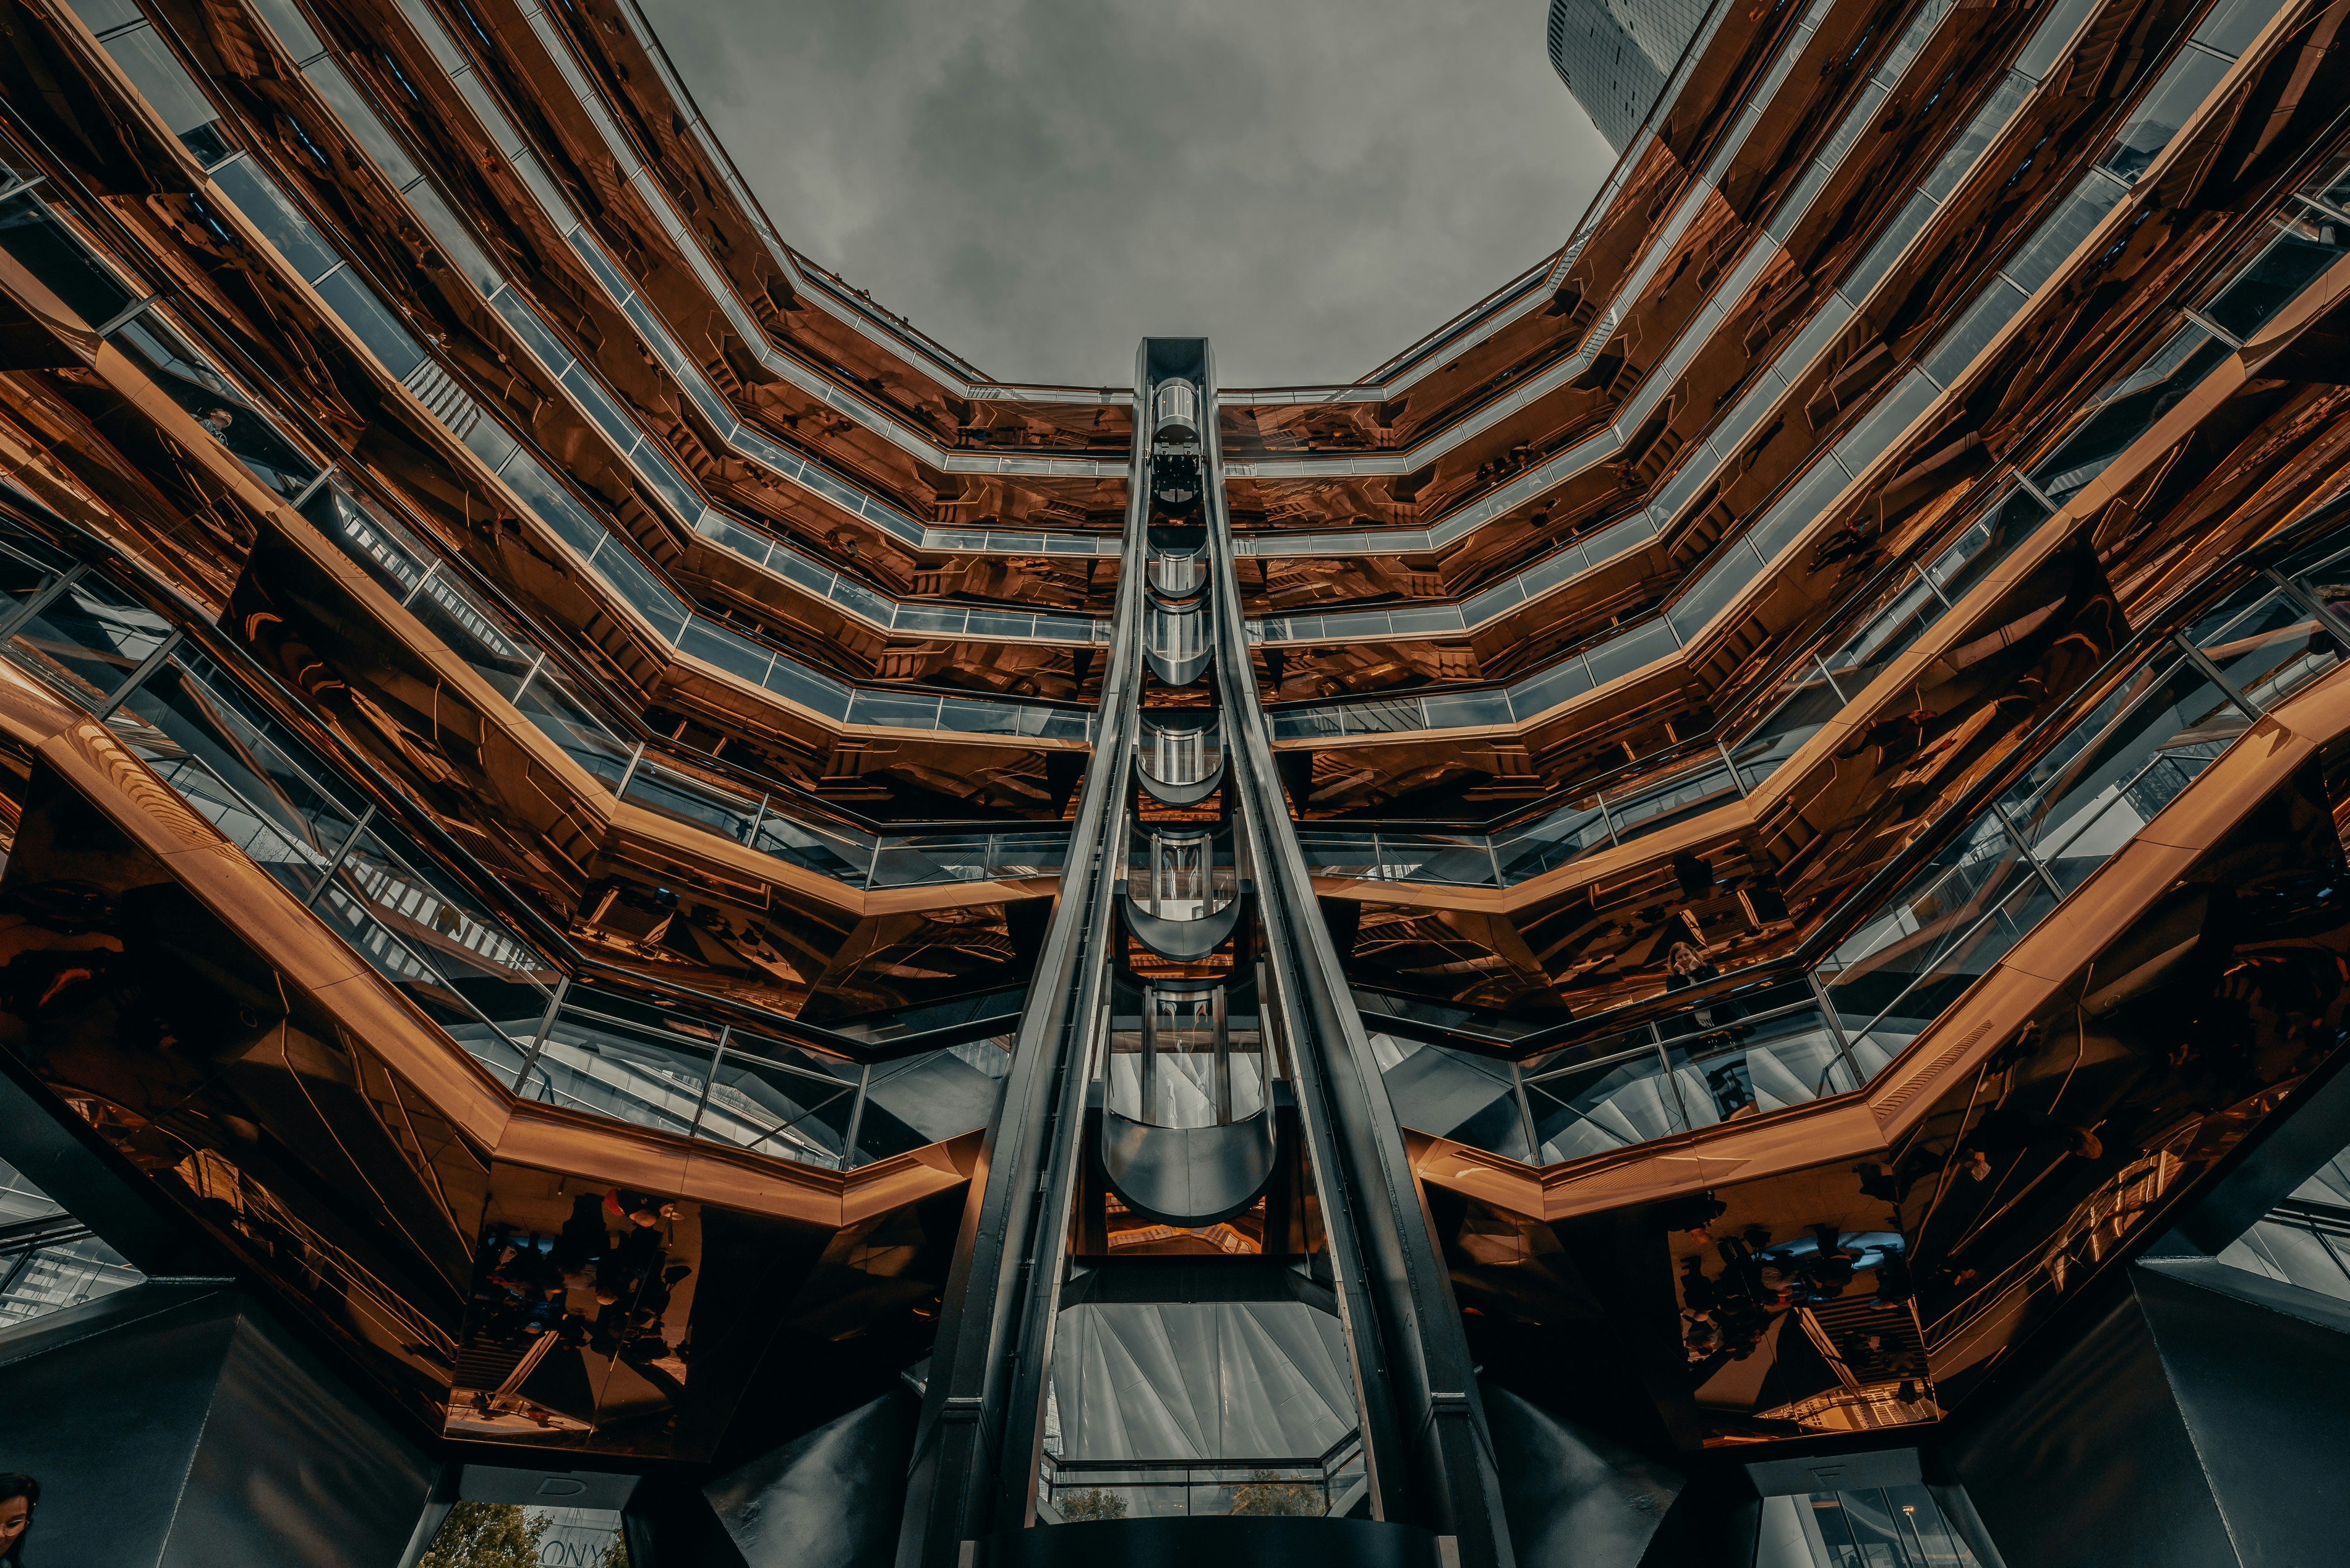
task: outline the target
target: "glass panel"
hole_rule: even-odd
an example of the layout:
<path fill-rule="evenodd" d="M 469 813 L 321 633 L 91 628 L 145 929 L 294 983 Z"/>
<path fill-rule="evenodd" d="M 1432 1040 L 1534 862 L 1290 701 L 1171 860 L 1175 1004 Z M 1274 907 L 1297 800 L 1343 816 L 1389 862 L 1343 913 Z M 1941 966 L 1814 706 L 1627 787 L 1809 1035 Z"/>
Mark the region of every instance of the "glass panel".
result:
<path fill-rule="evenodd" d="M 992 1039 L 948 1047 L 916 1057 L 874 1066 L 858 1129 L 854 1163 L 868 1163 L 986 1127 L 992 1121 L 1010 1061 L 1007 1041 Z"/>
<path fill-rule="evenodd" d="M 1892 442 L 1939 396 L 1939 389 L 1921 371 L 1912 370 L 1834 449 L 1835 457 L 1855 476 L 1884 452 Z M 1778 546 L 1765 545 L 1758 538 L 1757 547 L 1768 556 Z"/>
<path fill-rule="evenodd" d="M 1419 723 L 1430 728 L 1471 728 L 1511 723 L 1513 712 L 1511 693 L 1488 691 L 1430 694 L 1419 700 Z"/>
<path fill-rule="evenodd" d="M 323 50 L 323 47 L 315 31 L 292 0 L 255 0 L 255 5 L 276 33 L 291 58 L 298 63 L 311 59 Z"/>
<path fill-rule="evenodd" d="M 514 701 L 519 711 L 591 775 L 616 786 L 625 773 L 634 751 L 572 694 L 563 678 L 544 666 Z"/>
<path fill-rule="evenodd" d="M 223 680 L 210 661 L 198 656 L 186 662 L 178 657 L 158 671 L 127 701 L 116 722 L 128 743 L 209 820 L 297 895 L 307 895 L 348 836 L 360 804 L 335 776 L 280 743 L 278 727 Z"/>
<path fill-rule="evenodd" d="M 1783 683 L 1780 703 L 1731 748 L 1731 755 L 1742 780 L 1750 790 L 1758 785 L 1843 709 L 1844 701 L 1814 663 L 1806 661 Z"/>
<path fill-rule="evenodd" d="M 2186 634 L 2234 688 L 2261 706 L 2271 705 L 2301 684 L 2341 661 L 2341 647 L 2330 628 L 2324 626 L 2295 598 L 2261 579 L 2256 579 Z"/>
<path fill-rule="evenodd" d="M 2239 274 L 2204 310 L 2210 320 L 2241 340 L 2250 340 L 2260 327 L 2299 294 L 2303 287 L 2350 251 L 2350 227 L 2328 215 L 2306 214 L 2284 222 L 2282 228 L 2248 267 Z"/>
<path fill-rule="evenodd" d="M 1700 634 L 1713 617 L 1763 572 L 1763 565 L 1742 538 L 1733 541 L 1721 558 L 1669 608 L 1666 618 L 1682 644 Z"/>
<path fill-rule="evenodd" d="M 287 497 L 298 493 L 317 473 L 318 468 L 290 444 L 237 389 L 203 361 L 169 325 L 152 313 L 119 329 L 109 339 L 148 372 L 158 387 L 267 484 Z"/>
<path fill-rule="evenodd" d="M 403 189 L 419 178 L 420 171 L 338 65 L 330 59 L 319 59 L 304 69 L 306 77 L 344 124 L 346 130 L 377 164 L 392 185 Z"/>
<path fill-rule="evenodd" d="M 8 649 L 12 657 L 79 701 L 96 708 L 172 634 L 170 622 L 93 575 L 84 575 L 47 605 L 17 633 Z"/>
<path fill-rule="evenodd" d="M 1689 1034 L 1666 1042 L 1685 1113 L 1692 1127 L 1742 1119 L 1859 1087 L 1824 1012 L 1815 1006 L 1802 1007 L 1749 1023 L 1742 1022 L 1737 1003 L 1721 1002 L 1696 1010 Z"/>
<path fill-rule="evenodd" d="M 1949 389 L 2017 313 L 2024 301 L 2025 295 L 2003 277 L 1994 277 L 1963 316 L 1931 348 L 1923 367 L 1936 383 Z"/>
<path fill-rule="evenodd" d="M 761 852 L 860 887 L 865 886 L 876 843 L 868 836 L 839 828 L 823 828 L 775 815 L 772 808 L 760 824 L 753 846 Z"/>
<path fill-rule="evenodd" d="M 414 186 L 406 193 L 409 202 L 452 264 L 484 295 L 500 286 L 501 278 L 469 231 L 461 224 L 435 188 L 429 182 Z"/>
<path fill-rule="evenodd" d="M 1382 1034 L 1373 1037 L 1373 1047 L 1399 1121 L 1407 1127 L 1525 1161 L 1533 1157 L 1508 1064 L 1443 1047 Z"/>
<path fill-rule="evenodd" d="M 1844 1027 L 1855 1064 L 1865 1076 L 1873 1076 L 1947 1009 L 2055 906 L 2055 896 L 2035 877 L 2018 872 L 2013 889 L 1989 914 L 1969 925 L 1940 919 L 1919 930 L 1912 940 L 1877 954 L 1865 971 L 1852 970 L 1851 989 L 1831 986 L 1830 997 Z M 1859 1023 L 1860 1011 L 1878 994 L 1893 993 L 1872 1019 Z"/>
<path fill-rule="evenodd" d="M 109 37 L 104 47 L 175 136 L 213 120 L 220 115 L 184 68 L 150 26 Z"/>
<path fill-rule="evenodd" d="M 712 1046 L 568 1003 L 559 1011 L 520 1090 L 525 1096 L 672 1132 L 684 1133 L 691 1127 L 710 1067 Z"/>
<path fill-rule="evenodd" d="M 2189 47 L 2172 62 L 2155 88 L 2150 92 L 2099 165 L 2125 181 L 2135 182 L 2162 151 L 2204 100 L 2229 67 L 2225 58 Z"/>
<path fill-rule="evenodd" d="M 1655 536 L 1655 524 L 1644 511 L 1611 524 L 1584 541 L 1583 547 L 1587 562 L 1596 565 L 1646 543 Z"/>
<path fill-rule="evenodd" d="M 517 452 L 499 475 L 546 527 L 584 559 L 603 545 L 608 536 L 604 528 L 576 498 L 559 485 L 529 452 Z"/>
<path fill-rule="evenodd" d="M 1619 794 L 1614 790 L 1605 792 L 1604 799 L 1619 840 L 1659 830 L 1739 796 L 1727 764 L 1710 759 L 1665 780 L 1644 783 Z"/>
<path fill-rule="evenodd" d="M 56 579 L 59 572 L 29 554 L 0 545 L 0 598 L 7 601 L 0 606 L 0 616 L 5 615 L 32 597 Z"/>
<path fill-rule="evenodd" d="M 915 838 L 893 836 L 882 838 L 871 875 L 871 885 L 878 888 L 932 885 L 957 881 L 983 879 L 988 874 L 988 835 L 941 835 Z"/>
<path fill-rule="evenodd" d="M 762 684 L 775 657 L 773 651 L 754 644 L 747 639 L 697 617 L 689 621 L 678 643 L 679 651 L 736 675 L 754 686 Z"/>
<path fill-rule="evenodd" d="M 1765 1509 L 1785 1508 L 1789 1525 L 1809 1538 L 1809 1555 L 1817 1568 L 1976 1568 L 1976 1560 L 1947 1522 L 1927 1486 L 1914 1485 L 1888 1489 L 1813 1493 L 1807 1498 L 1771 1499 Z"/>
<path fill-rule="evenodd" d="M 128 306 L 133 296 L 39 201 L 37 194 L 27 192 L 0 204 L 0 244 L 88 327 L 101 326 Z"/>
<path fill-rule="evenodd" d="M 760 801 L 647 761 L 641 761 L 631 774 L 622 798 L 670 817 L 703 826 L 740 843 L 747 842 L 761 811 Z"/>
<path fill-rule="evenodd" d="M 1375 834 L 1344 830 L 1333 831 L 1300 827 L 1296 835 L 1302 856 L 1310 874 L 1359 880 L 1375 878 L 1379 873 L 1381 864 Z"/>
<path fill-rule="evenodd" d="M 238 159 L 213 171 L 213 180 L 306 281 L 316 279 L 340 260 L 336 252 L 253 159 Z"/>
<path fill-rule="evenodd" d="M 423 627 L 485 678 L 499 692 L 510 696 L 539 661 L 538 649 L 505 636 L 498 625 L 446 568 L 430 576 L 406 601 L 406 607 Z"/>
<path fill-rule="evenodd" d="M 2017 69 L 2036 81 L 2054 65 L 2088 13 L 2097 7 L 2097 0 L 2060 0 L 2033 32 L 2017 63 Z"/>
<path fill-rule="evenodd" d="M 1522 720 L 1542 713 L 1593 689 L 1593 679 L 1587 663 L 1578 656 L 1569 654 L 1550 669 L 1519 681 L 1505 693 L 1508 714 Z M 1334 725 L 1327 732 L 1338 732 Z"/>
<path fill-rule="evenodd" d="M 86 1235 L 34 1249 L 28 1258 L 23 1251 L 0 1251 L 0 1281 L 6 1281 L 5 1292 L 0 1292 L 0 1328 L 10 1327 L 31 1319 L 61 1311 L 142 1282 L 146 1278 L 97 1236 Z"/>
<path fill-rule="evenodd" d="M 2159 381 L 2124 391 L 2098 407 L 2051 455 L 2040 462 L 2031 472 L 2035 484 L 2058 506 L 2085 484 L 2188 394 L 2229 351 L 2217 338 L 2206 338 Z"/>
<path fill-rule="evenodd" d="M 2269 21 L 2283 8 L 2276 0 L 2220 0 L 2192 35 L 2194 40 L 2230 57 L 2240 56 Z"/>
<path fill-rule="evenodd" d="M 1764 561 L 1774 559 L 1786 545 L 1833 506 L 1850 481 L 1846 470 L 1833 460 L 1816 462 L 1744 535 L 1749 547 Z M 1685 638 L 1694 635 L 1696 627 L 1688 620 L 1675 620 Z M 1920 376 L 1917 380 L 1930 395 L 1931 389 Z M 1881 407 L 1871 420 L 1887 411 Z"/>
<path fill-rule="evenodd" d="M 2350 209 L 2350 164 L 2337 169 L 2330 175 L 2321 174 L 2305 183 L 2303 189 L 2315 198 L 2326 202 L 2338 210 Z"/>
<path fill-rule="evenodd" d="M 2021 107 L 2031 89 L 2031 81 L 2020 72 L 2008 73 L 1990 100 L 1980 109 L 1921 187 L 1922 192 L 1938 202 L 1946 200 Z"/>
<path fill-rule="evenodd" d="M 1907 246 L 1913 241 L 1938 211 L 1935 199 L 1922 192 L 1914 193 L 1858 265 L 1848 275 L 1840 288 L 1849 299 L 1862 299 L 1876 286 Z"/>
<path fill-rule="evenodd" d="M 537 317 L 519 290 L 507 286 L 494 296 L 491 303 L 523 342 L 549 369 L 559 371 L 568 367 L 574 358 Z"/>
<path fill-rule="evenodd" d="M 1681 1101 L 1668 1064 L 1641 1030 L 1634 1039 L 1620 1039 L 1598 1061 L 1558 1066 L 1550 1057 L 1524 1065 L 1527 1098 L 1541 1145 L 1538 1163 L 1548 1165 L 1596 1154 L 1688 1130 Z"/>
<path fill-rule="evenodd" d="M 719 1064 L 694 1136 L 732 1144 L 754 1152 L 826 1166 L 840 1166 L 861 1067 L 778 1045 L 766 1056 L 739 1050 L 731 1044 Z"/>
<path fill-rule="evenodd" d="M 1874 679 L 1903 653 L 1942 615 L 1945 607 L 1929 586 L 1914 573 L 1907 573 L 1880 593 L 1877 604 L 1853 635 L 1824 659 L 1829 673 L 1847 701 L 1856 699 Z"/>
<path fill-rule="evenodd" d="M 941 701 L 940 697 L 859 689 L 852 692 L 849 711 L 852 722 L 866 725 L 926 730 L 937 728 Z"/>
<path fill-rule="evenodd" d="M 385 367 L 393 379 L 404 380 L 424 359 L 423 351 L 390 310 L 382 304 L 348 265 L 314 285 L 324 301 Z"/>
<path fill-rule="evenodd" d="M 1865 1075 L 1878 1072 L 1915 1033 L 1913 1010 L 1929 1007 L 1929 1021 L 1980 971 L 1969 956 L 1982 940 L 1976 931 L 1988 912 L 2013 898 L 2052 899 L 2029 862 L 1994 814 L 1985 812 L 1909 877 L 1908 882 L 1855 930 L 1816 971 L 1816 976 L 1848 1036 L 1855 1063 Z M 1900 1016 L 1886 1021 L 1879 1016 L 1922 985 Z M 2035 909 L 2023 909 L 2031 920 L 2039 918 Z"/>
<path fill-rule="evenodd" d="M 629 550 L 616 539 L 596 554 L 590 567 L 608 581 L 623 600 L 639 610 L 664 641 L 673 642 L 681 632 L 689 616 L 682 600 L 660 581 Z"/>
<path fill-rule="evenodd" d="M 1483 836 L 1443 836 L 1382 833 L 1378 837 L 1387 879 L 1446 885 L 1487 887 L 1494 885 L 1493 862 Z"/>
<path fill-rule="evenodd" d="M 2008 280 L 2029 295 L 2044 285 L 2126 192 L 2125 185 L 2093 171 L 2083 179 L 2035 231 L 2002 272 Z"/>
<path fill-rule="evenodd" d="M 1926 574 L 1951 603 L 1956 604 L 2050 514 L 2048 509 L 2027 492 L 2018 488 L 1995 504 L 1925 568 Z"/>
<path fill-rule="evenodd" d="M 1571 861 L 1589 850 L 1613 842 L 1604 814 L 1595 800 L 1568 805 L 1493 838 L 1492 852 L 1499 862 L 1503 885 L 1512 885 Z"/>
<path fill-rule="evenodd" d="M 764 689 L 836 720 L 846 720 L 851 705 L 851 693 L 845 684 L 808 670 L 788 656 L 777 656 L 763 683 Z"/>
<path fill-rule="evenodd" d="M 1672 655 L 1679 645 L 1671 627 L 1661 617 L 1633 628 L 1588 650 L 1583 659 L 1595 686 L 1641 669 Z M 1518 716 L 1526 717 L 1528 712 L 1521 706 Z"/>
<path fill-rule="evenodd" d="M 419 1007 L 509 1085 L 522 1059 L 515 1040 L 529 1038 L 543 1017 L 554 975 L 537 955 L 464 896 L 452 897 L 444 877 L 411 851 L 393 849 L 394 834 L 363 833 L 312 909 Z"/>
<path fill-rule="evenodd" d="M 2143 666 L 2033 763 L 2001 802 L 2011 821 L 2068 892 L 2168 804 L 2248 725 L 2249 720 L 2194 663 L 2181 659 L 2167 667 Z"/>

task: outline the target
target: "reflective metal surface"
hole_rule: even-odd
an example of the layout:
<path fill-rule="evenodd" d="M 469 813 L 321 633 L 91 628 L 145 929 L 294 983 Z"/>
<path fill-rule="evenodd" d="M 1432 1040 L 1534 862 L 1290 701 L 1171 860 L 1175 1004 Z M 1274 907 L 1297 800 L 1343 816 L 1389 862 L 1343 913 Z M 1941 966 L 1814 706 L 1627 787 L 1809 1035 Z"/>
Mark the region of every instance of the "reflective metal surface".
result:
<path fill-rule="evenodd" d="M 1583 1554 L 1744 1562 L 1787 1532 L 1729 1456 L 1918 1444 L 1939 1519 L 1990 1540 L 1932 1452 L 1947 1441 L 2012 1502 L 2035 1494 L 2007 1459 L 2118 1439 L 2077 1413 L 2096 1376 L 2186 1432 L 2225 1426 L 2198 1386 L 2267 1385 L 2252 1360 L 2189 1369 L 2146 1324 L 2217 1343 L 2185 1263 L 2132 1262 L 2180 1215 L 2188 1246 L 2251 1223 L 2337 1063 L 2345 571 L 2338 368 L 2350 273 L 2338 4 L 1773 5 L 1698 16 L 1596 202 L 1557 252 L 1349 387 L 1220 390 L 1199 339 L 1147 339 L 1128 390 L 996 384 L 789 245 L 751 198 L 636 7 L 22 3 L 0 57 L 0 909 L 12 1100 L 147 1199 L 92 1210 L 140 1272 L 231 1269 L 426 1440 L 530 1467 L 647 1469 L 638 1523 L 676 1552 L 1025 1561 L 1144 1551 L 1318 1554 L 1485 1563 Z M 2213 1470 L 2163 1547 L 2255 1557 L 2272 1477 Z M 1856 1552 L 1887 1501 L 1825 1488 Z M 2143 1323 L 2099 1318 L 2126 1271 Z M 74 1246 L 39 1212 L 23 1259 Z"/>
<path fill-rule="evenodd" d="M 0 1379 L 12 1412 L 12 1452 L 37 1469 L 43 1490 L 34 1523 L 21 1543 L 26 1561 L 145 1563 L 192 1560 L 323 1561 L 328 1551 L 352 1563 L 396 1564 L 429 1494 L 435 1469 L 420 1445 L 361 1403 L 344 1381 L 234 1288 L 219 1282 L 151 1282 L 0 1336 Z"/>

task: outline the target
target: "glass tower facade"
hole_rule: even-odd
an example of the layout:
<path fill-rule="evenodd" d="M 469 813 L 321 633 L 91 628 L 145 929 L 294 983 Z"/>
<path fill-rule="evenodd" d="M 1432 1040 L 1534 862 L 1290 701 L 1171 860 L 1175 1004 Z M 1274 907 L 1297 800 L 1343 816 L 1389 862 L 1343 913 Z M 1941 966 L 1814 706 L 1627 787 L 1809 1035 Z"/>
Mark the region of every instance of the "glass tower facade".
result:
<path fill-rule="evenodd" d="M 1553 67 L 1612 147 L 1622 152 L 1662 96 L 1685 51 L 1706 21 L 1708 6 L 1700 0 L 1550 0 L 1545 38 Z"/>
<path fill-rule="evenodd" d="M 2337 2 L 1552 8 L 1552 57 L 1623 156 L 1557 253 L 1352 384 L 1226 388 L 1206 339 L 1145 337 L 1122 389 L 1000 383 L 795 249 L 757 204 L 629 0 L 20 0 L 0 69 L 0 1532 L 28 1519 L 28 1561 L 702 1565 L 1323 1561 L 1424 1564 L 2147 1564 L 2330 1561 L 2331 1459 L 2350 1429 L 2342 1067 L 2350 1006 L 2350 541 L 2342 348 L 2350 326 L 2350 97 Z"/>

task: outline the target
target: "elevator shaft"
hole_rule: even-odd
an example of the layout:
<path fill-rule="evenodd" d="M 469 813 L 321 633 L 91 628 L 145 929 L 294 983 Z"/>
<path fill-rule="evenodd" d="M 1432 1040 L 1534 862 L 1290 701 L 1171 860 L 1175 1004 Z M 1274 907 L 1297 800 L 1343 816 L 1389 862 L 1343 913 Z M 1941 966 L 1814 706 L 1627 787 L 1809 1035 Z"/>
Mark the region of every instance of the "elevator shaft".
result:
<path fill-rule="evenodd" d="M 1146 339 L 1137 358 L 1136 441 L 1099 737 L 1077 804 L 1067 870 L 1023 1017 L 1003 1104 L 972 1185 L 917 1434 L 899 1557 L 903 1568 L 1045 1560 L 1047 1532 L 1076 1520 L 1126 1519 L 1147 1533 L 1168 1490 L 1133 1478 L 1183 1474 L 1183 1512 L 1249 1513 L 1274 1495 L 1284 1512 L 1327 1515 L 1331 1561 L 1376 1552 L 1471 1565 L 1511 1563 L 1490 1442 L 1442 1257 L 1300 856 L 1251 666 L 1218 451 L 1212 366 L 1204 339 Z M 1232 1420 L 1158 1422 L 1150 1373 L 1118 1383 L 1103 1356 L 1170 1369 L 1165 1400 L 1190 1411 L 1189 1387 L 1222 1387 Z M 1230 1342 L 1255 1334 L 1281 1366 L 1232 1364 Z M 1312 1397 L 1278 1404 L 1251 1384 L 1269 1376 Z M 1188 1478 L 1230 1470 L 1252 1482 L 1201 1488 Z"/>

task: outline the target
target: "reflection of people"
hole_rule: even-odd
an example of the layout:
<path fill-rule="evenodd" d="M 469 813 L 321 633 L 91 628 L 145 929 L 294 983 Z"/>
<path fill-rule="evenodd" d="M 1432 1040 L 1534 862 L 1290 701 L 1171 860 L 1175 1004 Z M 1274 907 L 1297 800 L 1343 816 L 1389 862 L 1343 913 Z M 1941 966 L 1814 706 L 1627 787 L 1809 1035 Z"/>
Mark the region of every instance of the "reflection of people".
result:
<path fill-rule="evenodd" d="M 1669 951 L 1667 990 L 1671 991 L 1684 989 L 1717 978 L 1721 971 L 1706 958 L 1705 950 L 1689 942 L 1675 941 Z"/>
<path fill-rule="evenodd" d="M 233 422 L 234 417 L 233 411 L 225 408 L 215 407 L 200 420 L 202 426 L 216 437 L 222 437 Z"/>
<path fill-rule="evenodd" d="M 0 1563 L 8 1568 L 24 1568 L 23 1550 L 42 1490 L 37 1480 L 27 1474 L 0 1472 Z"/>

